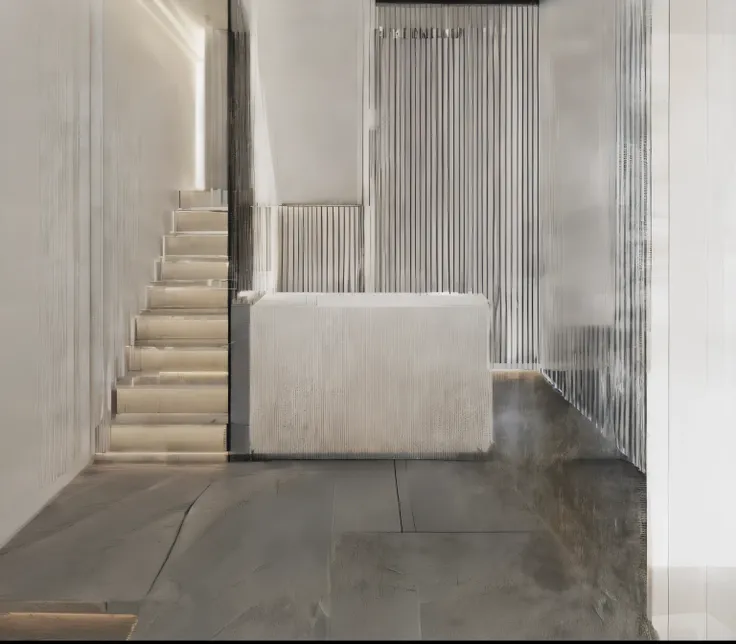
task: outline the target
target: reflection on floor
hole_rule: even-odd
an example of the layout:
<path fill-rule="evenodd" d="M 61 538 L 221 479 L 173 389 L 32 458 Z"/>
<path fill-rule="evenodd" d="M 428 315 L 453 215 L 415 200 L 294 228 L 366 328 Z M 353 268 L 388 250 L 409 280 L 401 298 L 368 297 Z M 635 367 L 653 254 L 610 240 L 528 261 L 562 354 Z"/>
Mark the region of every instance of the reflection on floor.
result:
<path fill-rule="evenodd" d="M 0 553 L 0 613 L 32 611 L 131 614 L 139 618 L 131 639 L 361 639 L 642 638 L 642 604 L 638 591 L 620 593 L 630 570 L 638 570 L 641 551 L 633 547 L 632 523 L 619 495 L 608 508 L 604 487 L 595 500 L 574 491 L 602 477 L 591 459 L 584 465 L 547 461 L 531 445 L 541 431 L 509 407 L 515 394 L 525 405 L 540 399 L 540 382 L 516 379 L 501 382 L 495 397 L 505 399 L 498 408 L 499 454 L 487 462 L 334 462 L 236 463 L 219 466 L 91 466 Z M 616 460 L 600 460 L 610 485 L 619 490 Z M 618 543 L 615 557 L 609 562 L 599 555 Z M 607 534 L 609 523 L 624 532 Z"/>
<path fill-rule="evenodd" d="M 633 465 L 622 459 L 612 443 L 604 438 L 582 415 L 569 404 L 538 374 L 520 372 L 497 375 L 494 381 L 494 414 L 496 433 L 496 456 L 508 464 L 517 489 L 560 539 L 585 571 L 588 580 L 602 590 L 604 596 L 598 610 L 606 615 L 637 615 L 638 633 L 648 638 L 655 636 L 647 619 L 646 478 Z"/>

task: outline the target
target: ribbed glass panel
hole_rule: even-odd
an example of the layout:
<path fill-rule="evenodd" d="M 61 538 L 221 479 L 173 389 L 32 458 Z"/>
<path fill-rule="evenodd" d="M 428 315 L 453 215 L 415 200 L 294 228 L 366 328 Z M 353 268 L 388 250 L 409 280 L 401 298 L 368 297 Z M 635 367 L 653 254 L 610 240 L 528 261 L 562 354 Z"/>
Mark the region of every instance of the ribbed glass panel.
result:
<path fill-rule="evenodd" d="M 645 435 L 646 383 L 651 207 L 650 196 L 650 57 L 651 23 L 649 0 L 579 0 L 562 6 L 553 3 L 540 9 L 542 167 L 541 227 L 543 231 L 543 275 L 541 292 L 543 316 L 543 370 L 564 396 L 607 434 L 639 469 L 646 469 Z"/>
<path fill-rule="evenodd" d="M 537 363 L 539 331 L 537 189 L 537 8 L 532 6 L 378 5 L 373 43 L 374 73 L 370 101 L 375 125 L 370 138 L 372 179 L 369 203 L 374 219 L 371 242 L 372 256 L 366 257 L 371 290 L 409 292 L 462 292 L 486 294 L 494 309 L 492 360 L 496 363 L 514 365 Z"/>

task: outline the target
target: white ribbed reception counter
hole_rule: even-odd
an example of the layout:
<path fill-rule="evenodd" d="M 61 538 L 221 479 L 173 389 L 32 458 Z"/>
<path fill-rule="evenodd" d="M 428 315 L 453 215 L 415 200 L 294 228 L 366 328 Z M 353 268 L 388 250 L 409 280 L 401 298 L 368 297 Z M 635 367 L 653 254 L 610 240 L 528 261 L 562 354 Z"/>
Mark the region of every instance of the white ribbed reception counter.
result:
<path fill-rule="evenodd" d="M 488 301 L 481 295 L 404 294 L 295 294 L 280 293 L 242 299 L 232 307 L 232 337 L 231 452 L 264 457 L 337 458 L 370 458 L 393 457 L 434 458 L 482 457 L 492 446 L 492 382 L 489 362 L 490 312 Z"/>

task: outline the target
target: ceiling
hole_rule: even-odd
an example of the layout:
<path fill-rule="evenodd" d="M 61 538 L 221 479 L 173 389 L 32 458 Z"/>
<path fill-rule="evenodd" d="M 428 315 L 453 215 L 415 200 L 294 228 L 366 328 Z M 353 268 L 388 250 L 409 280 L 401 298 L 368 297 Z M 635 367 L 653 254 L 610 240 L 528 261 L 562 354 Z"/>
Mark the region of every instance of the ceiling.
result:
<path fill-rule="evenodd" d="M 218 29 L 228 29 L 228 0 L 177 0 L 177 3 L 198 23 L 204 25 L 211 25 Z"/>

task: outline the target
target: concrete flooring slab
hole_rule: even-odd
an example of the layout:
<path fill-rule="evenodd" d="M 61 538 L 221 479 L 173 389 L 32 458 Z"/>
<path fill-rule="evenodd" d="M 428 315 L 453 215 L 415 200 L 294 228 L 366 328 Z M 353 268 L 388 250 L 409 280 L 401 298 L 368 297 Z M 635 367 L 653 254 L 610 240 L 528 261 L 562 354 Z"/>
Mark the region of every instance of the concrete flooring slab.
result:
<path fill-rule="evenodd" d="M 205 488 L 216 469 L 149 469 L 137 467 L 124 472 L 113 468 L 107 471 L 92 467 L 81 475 L 0 553 L 0 599 L 46 600 L 61 601 L 138 600 L 147 593 L 175 538 L 188 509 Z"/>
<path fill-rule="evenodd" d="M 22 607 L 80 602 L 101 607 L 99 611 L 135 613 L 138 620 L 132 639 L 301 639 L 614 638 L 635 637 L 633 613 L 602 614 L 600 593 L 514 489 L 507 464 L 463 462 L 327 462 L 234 463 L 222 466 L 93 466 L 81 475 L 0 553 L 0 604 L 22 613 Z"/>
<path fill-rule="evenodd" d="M 510 470 L 503 464 L 493 460 L 488 462 L 448 462 L 410 461 L 396 462 L 397 474 L 401 479 L 402 507 L 405 517 L 404 530 L 422 532 L 485 532 L 543 530 L 540 519 L 528 509 L 515 489 Z"/>
<path fill-rule="evenodd" d="M 344 535 L 337 544 L 331 567 L 331 614 L 329 635 L 336 639 L 351 639 L 356 632 L 380 639 L 565 639 L 572 637 L 600 638 L 606 635 L 607 627 L 595 612 L 596 591 L 584 581 L 568 556 L 550 535 L 541 532 L 479 534 L 444 534 Z M 633 633 L 619 630 L 610 635 L 621 638 Z"/>

